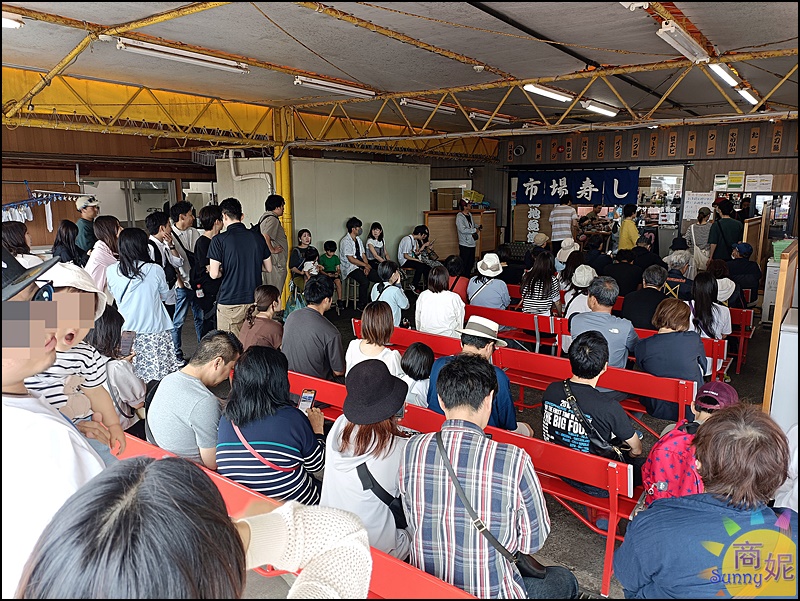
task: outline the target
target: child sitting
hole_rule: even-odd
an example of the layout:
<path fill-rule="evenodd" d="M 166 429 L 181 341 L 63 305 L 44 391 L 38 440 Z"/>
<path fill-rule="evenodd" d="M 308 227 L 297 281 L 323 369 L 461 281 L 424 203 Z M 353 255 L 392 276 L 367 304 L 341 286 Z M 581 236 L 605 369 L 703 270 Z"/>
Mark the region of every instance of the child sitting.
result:
<path fill-rule="evenodd" d="M 419 342 L 415 342 L 408 347 L 401 361 L 401 367 L 404 373 L 401 379 L 408 384 L 408 391 L 405 402 L 427 408 L 427 398 L 431 371 L 435 358 L 432 349 L 426 344 Z"/>
<path fill-rule="evenodd" d="M 342 293 L 340 271 L 340 259 L 337 253 L 337 246 L 336 242 L 332 240 L 328 240 L 323 244 L 324 255 L 318 257 L 318 263 L 323 269 L 322 273 L 327 276 L 333 279 L 338 299 L 337 303 L 341 309 L 344 307 L 344 302 L 342 299 Z"/>

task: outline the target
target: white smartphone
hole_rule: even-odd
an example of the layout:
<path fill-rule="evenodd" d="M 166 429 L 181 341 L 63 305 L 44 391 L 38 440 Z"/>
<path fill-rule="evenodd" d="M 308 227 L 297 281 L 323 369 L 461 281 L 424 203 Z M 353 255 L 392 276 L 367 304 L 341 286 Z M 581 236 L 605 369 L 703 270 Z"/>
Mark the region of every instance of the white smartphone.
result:
<path fill-rule="evenodd" d="M 315 399 L 316 391 L 311 389 L 303 389 L 300 399 L 298 403 L 298 409 L 305 413 L 312 407 Z"/>

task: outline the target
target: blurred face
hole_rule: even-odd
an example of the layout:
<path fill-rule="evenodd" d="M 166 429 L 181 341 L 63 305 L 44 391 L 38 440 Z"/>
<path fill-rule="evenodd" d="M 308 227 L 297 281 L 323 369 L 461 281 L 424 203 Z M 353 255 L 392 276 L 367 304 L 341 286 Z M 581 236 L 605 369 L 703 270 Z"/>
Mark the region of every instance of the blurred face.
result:
<path fill-rule="evenodd" d="M 57 351 L 67 351 L 82 341 L 94 324 L 96 294 L 84 292 L 58 291 L 53 295 L 57 305 L 58 326 L 57 337 Z"/>
<path fill-rule="evenodd" d="M 301 244 L 305 246 L 310 245 L 312 238 L 311 234 L 307 232 L 305 232 L 301 235 L 300 240 Z"/>
<path fill-rule="evenodd" d="M 375 228 L 371 230 L 371 231 L 373 238 L 378 238 L 382 231 L 381 228 Z"/>
<path fill-rule="evenodd" d="M 81 212 L 81 216 L 85 219 L 92 221 L 98 216 L 99 212 L 99 206 L 91 206 L 84 208 Z"/>
<path fill-rule="evenodd" d="M 277 216 L 282 216 L 284 212 L 285 208 L 285 205 L 282 205 L 273 210 L 273 213 Z"/>
<path fill-rule="evenodd" d="M 32 240 L 30 233 L 26 230 L 25 235 L 24 234 L 25 241 L 28 247 L 30 247 L 33 245 Z"/>
<path fill-rule="evenodd" d="M 181 223 L 184 227 L 193 227 L 195 223 L 195 217 L 191 211 L 179 216 Z"/>
<path fill-rule="evenodd" d="M 8 301 L 3 303 L 2 311 L 3 319 L 2 381 L 4 387 L 15 384 L 21 384 L 24 378 L 43 372 L 55 362 L 56 354 L 57 309 L 56 302 L 36 301 L 31 300 L 38 289 L 36 284 L 32 284 Z"/>

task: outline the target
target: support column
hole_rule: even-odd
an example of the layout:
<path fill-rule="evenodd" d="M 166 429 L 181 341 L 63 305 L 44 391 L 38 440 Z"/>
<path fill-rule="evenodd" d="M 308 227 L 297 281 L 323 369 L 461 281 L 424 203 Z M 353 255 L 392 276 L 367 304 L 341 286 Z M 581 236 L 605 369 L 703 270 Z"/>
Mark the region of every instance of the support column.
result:
<path fill-rule="evenodd" d="M 274 156 L 280 157 L 275 165 L 276 183 L 276 193 L 282 196 L 285 200 L 285 207 L 281 221 L 290 249 L 295 246 L 295 238 L 293 234 L 293 205 L 291 189 L 291 175 L 290 152 L 282 144 L 274 147 Z M 290 141 L 291 131 L 287 119 L 292 119 L 292 113 L 290 109 L 283 108 L 275 111 L 278 121 L 274 130 L 282 142 Z M 284 307 L 289 296 L 289 283 L 291 279 L 291 273 L 289 273 L 281 296 Z"/>

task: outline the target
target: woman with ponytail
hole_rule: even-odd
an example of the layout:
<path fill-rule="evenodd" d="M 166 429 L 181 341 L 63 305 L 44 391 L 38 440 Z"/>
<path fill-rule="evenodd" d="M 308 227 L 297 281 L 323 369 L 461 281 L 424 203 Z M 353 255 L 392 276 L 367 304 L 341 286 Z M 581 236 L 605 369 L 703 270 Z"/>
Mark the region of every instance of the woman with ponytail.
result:
<path fill-rule="evenodd" d="M 252 346 L 264 346 L 276 349 L 280 349 L 283 333 L 283 325 L 274 319 L 275 313 L 280 310 L 280 293 L 276 287 L 271 285 L 261 285 L 256 288 L 254 293 L 255 301 L 246 311 L 245 320 L 239 334 L 239 338 L 245 350 Z"/>
<path fill-rule="evenodd" d="M 692 294 L 693 300 L 685 301 L 689 306 L 691 313 L 689 331 L 696 331 L 704 338 L 723 339 L 732 332 L 732 326 L 730 312 L 728 308 L 717 302 L 718 292 L 717 280 L 712 273 L 705 271 L 697 274 L 692 287 Z M 705 376 L 711 374 L 711 359 L 708 357 L 708 365 Z"/>

